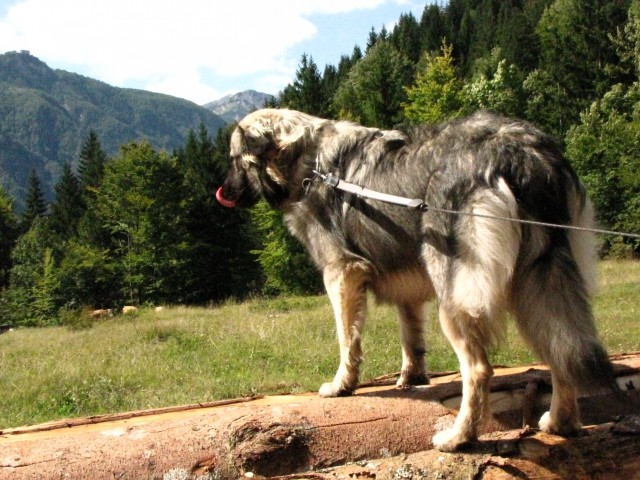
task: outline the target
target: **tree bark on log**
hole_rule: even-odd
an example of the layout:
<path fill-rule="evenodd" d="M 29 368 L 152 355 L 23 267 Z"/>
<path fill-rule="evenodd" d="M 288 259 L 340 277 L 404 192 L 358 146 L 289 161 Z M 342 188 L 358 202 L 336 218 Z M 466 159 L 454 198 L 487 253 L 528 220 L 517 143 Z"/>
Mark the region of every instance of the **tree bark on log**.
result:
<path fill-rule="evenodd" d="M 314 480 L 363 479 L 389 480 L 406 479 L 444 479 L 503 480 L 516 478 L 545 479 L 640 479 L 640 415 L 629 415 L 613 423 L 586 428 L 578 437 L 566 438 L 547 434 L 531 429 L 525 429 L 487 434 L 464 452 L 450 454 L 432 450 L 382 459 L 373 460 L 312 472 L 269 478 L 281 480 L 305 479 Z"/>
<path fill-rule="evenodd" d="M 485 433 L 507 431 L 513 438 L 489 436 L 463 453 L 447 455 L 430 450 L 433 433 L 452 425 L 460 393 L 460 384 L 456 375 L 435 378 L 431 386 L 405 390 L 376 386 L 359 389 L 354 397 L 323 399 L 314 394 L 271 397 L 234 402 L 178 407 L 149 412 L 136 412 L 55 422 L 43 425 L 0 431 L 0 479 L 101 478 L 143 479 L 238 478 L 244 476 L 275 478 L 344 478 L 342 472 L 320 470 L 352 462 L 365 463 L 342 468 L 364 468 L 352 478 L 435 478 L 431 475 L 421 477 L 420 469 L 433 469 L 433 463 L 449 459 L 456 478 L 465 477 L 470 468 L 477 478 L 500 478 L 501 473 L 528 472 L 532 464 L 558 473 L 563 459 L 580 467 L 578 478 L 588 478 L 588 463 L 607 465 L 611 471 L 627 473 L 626 465 L 638 466 L 640 439 L 633 419 L 611 428 L 591 429 L 594 433 L 567 440 L 522 428 L 523 422 L 532 425 L 549 403 L 549 373 L 540 366 L 515 369 L 496 369 L 491 398 L 494 415 L 485 426 Z M 585 425 L 612 422 L 615 415 L 632 413 L 608 396 L 590 396 L 579 399 Z M 619 383 L 634 388 L 640 384 L 640 354 L 614 357 Z M 382 466 L 377 471 L 365 470 L 371 459 L 388 457 L 403 458 L 401 454 L 410 456 L 386 477 Z M 601 451 L 612 452 L 612 458 L 596 457 Z M 626 394 L 638 404 L 638 391 Z M 424 457 L 424 468 L 418 461 Z"/>

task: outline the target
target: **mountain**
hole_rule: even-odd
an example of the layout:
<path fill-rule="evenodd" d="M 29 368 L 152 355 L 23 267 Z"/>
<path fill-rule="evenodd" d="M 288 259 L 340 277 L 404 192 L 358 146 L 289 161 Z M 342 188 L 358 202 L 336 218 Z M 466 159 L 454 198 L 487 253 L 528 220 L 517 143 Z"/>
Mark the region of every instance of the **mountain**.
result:
<path fill-rule="evenodd" d="M 41 179 L 46 198 L 51 201 L 54 186 L 65 162 L 77 164 L 80 149 L 90 130 L 95 131 L 105 151 L 110 155 L 116 155 L 120 145 L 135 141 L 146 140 L 156 149 L 170 151 L 184 145 L 189 129 L 197 130 L 202 122 L 212 136 L 225 124 L 224 120 L 209 110 L 183 99 L 140 90 L 117 88 L 96 80 L 65 71 L 52 69 L 26 51 L 0 54 L 0 183 L 8 189 L 16 199 L 18 208 L 22 205 L 30 169 L 35 168 Z"/>
<path fill-rule="evenodd" d="M 225 96 L 218 100 L 203 105 L 203 107 L 211 111 L 229 123 L 236 122 L 240 120 L 250 112 L 263 107 L 266 103 L 271 101 L 275 98 L 271 95 L 253 90 L 247 90 L 242 92 Z"/>

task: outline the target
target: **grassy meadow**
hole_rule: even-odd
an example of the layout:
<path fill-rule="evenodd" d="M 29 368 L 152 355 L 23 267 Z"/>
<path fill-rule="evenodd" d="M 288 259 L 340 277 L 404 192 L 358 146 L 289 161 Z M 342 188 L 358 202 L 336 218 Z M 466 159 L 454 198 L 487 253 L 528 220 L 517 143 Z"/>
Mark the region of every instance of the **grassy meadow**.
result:
<path fill-rule="evenodd" d="M 64 418 L 200 402 L 250 395 L 314 391 L 323 382 L 331 379 L 338 363 L 338 350 L 331 308 L 325 296 L 252 299 L 242 303 L 229 303 L 211 308 L 169 307 L 159 312 L 143 309 L 136 314 L 97 321 L 83 328 L 60 327 L 16 330 L 0 335 L 0 429 Z M 640 262 L 622 261 L 601 262 L 601 291 L 596 300 L 595 313 L 602 338 L 611 353 L 640 350 Z M 400 370 L 401 357 L 394 309 L 372 303 L 364 339 L 365 358 L 361 381 Z M 456 357 L 441 334 L 433 306 L 428 316 L 429 368 L 434 371 L 457 369 Z M 506 343 L 492 353 L 492 363 L 502 365 L 518 365 L 535 360 L 509 324 L 511 332 Z"/>

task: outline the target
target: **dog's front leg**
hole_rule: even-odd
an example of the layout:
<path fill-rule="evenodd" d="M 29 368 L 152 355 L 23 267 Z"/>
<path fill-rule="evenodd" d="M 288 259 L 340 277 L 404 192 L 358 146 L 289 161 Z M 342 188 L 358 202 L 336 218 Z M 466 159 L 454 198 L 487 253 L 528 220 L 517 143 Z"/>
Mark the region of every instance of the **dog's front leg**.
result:
<path fill-rule="evenodd" d="M 333 381 L 322 385 L 319 391 L 320 396 L 327 397 L 349 395 L 357 388 L 359 373 L 359 366 L 362 360 L 361 338 L 362 330 L 366 316 L 366 297 L 367 269 L 358 263 L 347 263 L 349 264 L 332 265 L 324 269 L 323 276 L 326 289 L 334 310 L 340 349 L 340 364 Z"/>

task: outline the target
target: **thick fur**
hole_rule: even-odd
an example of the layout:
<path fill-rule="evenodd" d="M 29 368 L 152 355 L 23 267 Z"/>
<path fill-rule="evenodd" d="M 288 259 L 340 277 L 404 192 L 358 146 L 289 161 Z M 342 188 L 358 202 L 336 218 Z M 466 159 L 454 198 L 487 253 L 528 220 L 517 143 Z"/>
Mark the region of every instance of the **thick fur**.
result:
<path fill-rule="evenodd" d="M 540 429 L 566 435 L 580 428 L 576 397 L 579 388 L 613 388 L 612 370 L 605 351 L 598 340 L 589 301 L 596 280 L 593 234 L 434 211 L 421 212 L 349 195 L 317 182 L 305 189 L 302 182 L 316 169 L 367 188 L 423 201 L 430 206 L 495 216 L 583 226 L 593 225 L 593 212 L 582 185 L 554 142 L 534 126 L 485 111 L 435 127 L 419 127 L 407 132 L 362 127 L 348 122 L 329 121 L 295 111 L 264 109 L 251 114 L 241 121 L 231 137 L 231 170 L 220 191 L 225 199 L 248 208 L 262 197 L 283 212 L 290 231 L 305 245 L 321 272 L 335 313 L 340 347 L 340 364 L 334 380 L 319 389 L 322 396 L 347 395 L 356 388 L 362 355 L 361 335 L 366 313 L 367 290 L 381 301 L 398 305 L 403 361 L 398 387 L 429 383 L 424 361 L 423 304 L 437 297 L 441 326 L 459 358 L 463 382 L 463 402 L 453 427 L 434 436 L 434 446 L 447 452 L 476 437 L 479 422 L 488 411 L 489 382 L 492 372 L 486 353 L 487 346 L 496 344 L 504 332 L 504 312 L 512 312 L 522 335 L 552 370 L 553 396 L 550 410 L 540 419 Z"/>

